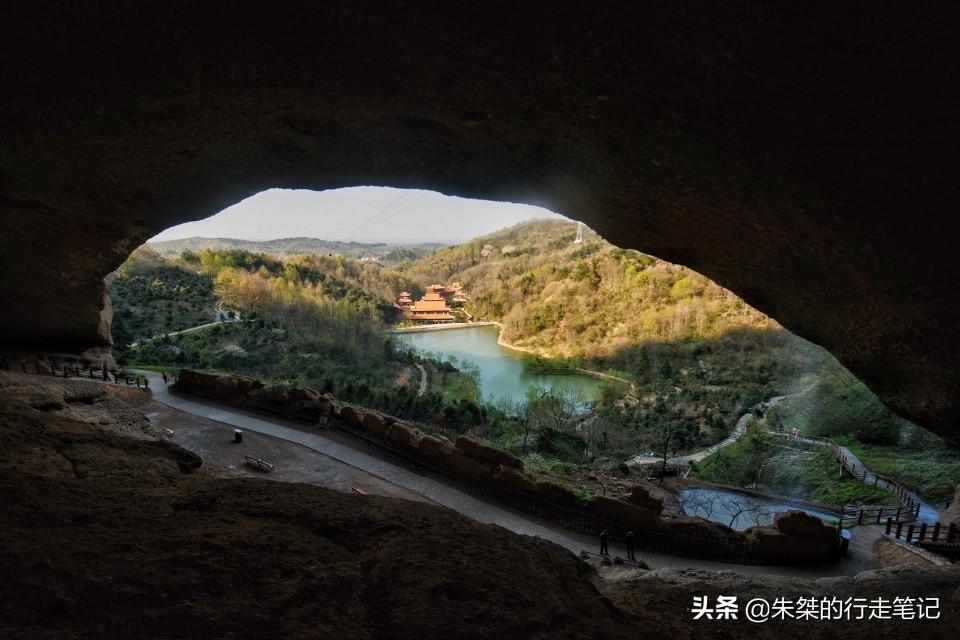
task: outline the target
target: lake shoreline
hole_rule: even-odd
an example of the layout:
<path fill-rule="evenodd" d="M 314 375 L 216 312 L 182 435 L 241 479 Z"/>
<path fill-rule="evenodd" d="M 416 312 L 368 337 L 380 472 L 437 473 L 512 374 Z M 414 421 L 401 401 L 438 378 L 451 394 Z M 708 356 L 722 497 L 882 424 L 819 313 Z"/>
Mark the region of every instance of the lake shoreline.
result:
<path fill-rule="evenodd" d="M 425 331 L 396 330 L 392 332 L 399 343 L 408 345 L 421 352 L 443 359 L 451 357 L 464 363 L 471 363 L 478 368 L 481 396 L 495 402 L 500 398 L 508 398 L 513 402 L 522 401 L 529 388 L 562 388 L 587 398 L 595 399 L 599 397 L 600 382 L 595 375 L 588 375 L 569 368 L 562 373 L 531 370 L 523 362 L 530 359 L 525 349 L 518 349 L 504 344 L 500 337 L 502 326 L 495 322 L 475 322 L 458 326 L 438 325 Z"/>
<path fill-rule="evenodd" d="M 386 330 L 386 334 L 400 334 L 472 328 L 479 327 L 494 326 L 498 327 L 497 344 L 501 347 L 522 353 L 530 354 L 545 359 L 553 359 L 553 356 L 547 355 L 533 348 L 519 346 L 508 343 L 503 338 L 503 325 L 496 321 L 480 321 L 465 323 L 451 323 L 398 328 Z M 630 380 L 602 372 L 583 368 L 575 367 L 574 372 L 605 380 L 618 382 L 629 385 L 633 384 Z M 551 374 L 555 375 L 575 375 L 573 374 Z"/>

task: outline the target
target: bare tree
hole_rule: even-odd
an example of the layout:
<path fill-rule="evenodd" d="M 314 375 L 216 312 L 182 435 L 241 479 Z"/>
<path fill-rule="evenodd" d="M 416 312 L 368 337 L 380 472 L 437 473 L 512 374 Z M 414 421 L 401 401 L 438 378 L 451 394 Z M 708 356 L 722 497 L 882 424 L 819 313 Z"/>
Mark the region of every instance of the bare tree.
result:
<path fill-rule="evenodd" d="M 536 391 L 535 395 L 527 403 L 541 425 L 549 426 L 559 431 L 563 431 L 579 414 L 584 403 L 582 394 L 562 389 L 551 388 Z"/>

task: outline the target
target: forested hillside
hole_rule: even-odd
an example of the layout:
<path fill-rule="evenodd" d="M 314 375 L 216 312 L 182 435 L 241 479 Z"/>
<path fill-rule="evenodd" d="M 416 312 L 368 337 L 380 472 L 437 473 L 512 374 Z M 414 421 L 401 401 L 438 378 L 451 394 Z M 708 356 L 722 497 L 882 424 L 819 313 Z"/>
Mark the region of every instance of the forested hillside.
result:
<path fill-rule="evenodd" d="M 721 440 L 744 411 L 769 397 L 803 392 L 802 405 L 808 408 L 807 431 L 831 430 L 855 434 L 869 432 L 876 442 L 895 442 L 902 423 L 824 350 L 799 338 L 709 279 L 686 268 L 634 251 L 617 248 L 586 228 L 581 243 L 575 243 L 576 224 L 564 221 L 542 220 L 521 224 L 456 246 L 443 248 L 402 268 L 404 274 L 420 283 L 460 281 L 473 298 L 466 308 L 475 318 L 501 321 L 504 341 L 554 358 L 549 365 L 558 370 L 558 363 L 605 371 L 633 381 L 632 387 L 611 386 L 600 406 L 602 418 L 587 435 L 601 451 L 618 455 L 637 448 L 656 449 L 668 427 L 678 450 Z"/>
<path fill-rule="evenodd" d="M 149 247 L 144 246 L 136 250 L 131 256 L 115 273 L 111 288 L 113 315 L 112 335 L 118 350 L 122 353 L 128 344 L 134 341 L 173 331 L 178 331 L 213 320 L 215 303 L 212 282 L 208 277 L 179 267 L 163 258 Z"/>
<path fill-rule="evenodd" d="M 503 322 L 503 338 L 516 346 L 535 348 L 547 354 L 590 358 L 607 357 L 637 344 L 716 336 L 733 327 L 774 328 L 778 325 L 717 284 L 686 268 L 634 251 L 617 248 L 586 228 L 583 243 L 575 245 L 576 225 L 566 221 L 540 220 L 518 225 L 456 246 L 443 248 L 405 267 L 404 273 L 421 283 L 459 280 L 474 298 L 468 309 L 479 319 L 494 319 Z"/>
<path fill-rule="evenodd" d="M 426 423 L 449 434 L 470 432 L 527 454 L 527 432 L 533 428 L 539 453 L 572 463 L 584 462 L 585 455 L 616 460 L 669 447 L 674 453 L 705 446 L 726 437 L 742 413 L 759 402 L 778 395 L 795 394 L 767 418 L 812 433 L 850 435 L 878 445 L 895 445 L 905 425 L 822 349 L 795 336 L 712 281 L 685 268 L 635 251 L 619 249 L 586 229 L 583 243 L 575 243 L 575 223 L 540 219 L 414 259 L 414 253 L 398 250 L 394 267 L 348 257 L 313 253 L 284 256 L 235 248 L 188 250 L 168 259 L 149 249 L 139 249 L 117 273 L 112 292 L 116 312 L 114 327 L 118 356 L 124 363 L 221 369 L 278 381 L 307 383 L 336 393 L 342 399 L 376 407 Z M 526 363 L 530 370 L 572 372 L 576 367 L 605 372 L 630 382 L 605 385 L 593 419 L 576 429 L 576 411 L 557 421 L 555 408 L 570 404 L 560 397 L 529 397 L 527 407 L 496 407 L 480 404 L 471 365 L 452 366 L 398 349 L 383 330 L 400 319 L 393 303 L 402 289 L 418 296 L 428 284 L 459 281 L 472 298 L 465 308 L 475 318 L 502 322 L 504 341 L 547 357 L 531 356 Z M 244 322 L 127 347 L 130 342 L 208 322 L 217 301 L 242 312 Z M 414 364 L 424 364 L 429 378 L 428 393 L 416 396 L 420 373 Z"/>

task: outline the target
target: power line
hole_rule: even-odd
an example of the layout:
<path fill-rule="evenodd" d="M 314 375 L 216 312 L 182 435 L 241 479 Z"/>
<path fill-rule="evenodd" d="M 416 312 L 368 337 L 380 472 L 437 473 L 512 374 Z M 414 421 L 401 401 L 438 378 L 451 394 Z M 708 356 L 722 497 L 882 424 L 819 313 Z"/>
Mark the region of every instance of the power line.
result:
<path fill-rule="evenodd" d="M 415 193 L 412 191 L 404 191 L 401 195 L 394 199 L 367 219 L 362 222 L 347 234 L 347 238 L 352 238 L 359 231 L 365 227 L 369 229 L 373 227 L 373 221 L 381 217 L 381 219 L 401 202 Z"/>

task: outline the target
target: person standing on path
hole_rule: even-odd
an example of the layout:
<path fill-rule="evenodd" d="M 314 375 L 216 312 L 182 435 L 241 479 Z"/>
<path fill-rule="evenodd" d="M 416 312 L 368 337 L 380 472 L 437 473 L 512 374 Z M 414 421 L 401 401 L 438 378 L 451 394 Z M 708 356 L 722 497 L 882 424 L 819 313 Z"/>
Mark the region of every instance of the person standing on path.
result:
<path fill-rule="evenodd" d="M 168 378 L 167 375 L 165 371 L 163 371 L 162 374 L 162 379 L 165 386 L 168 382 Z"/>
<path fill-rule="evenodd" d="M 635 533 L 631 530 L 626 533 L 625 540 L 627 555 L 628 559 L 636 561 L 634 549 L 635 537 Z"/>
<path fill-rule="evenodd" d="M 608 532 L 605 528 L 600 534 L 600 555 L 604 556 L 608 555 Z"/>

